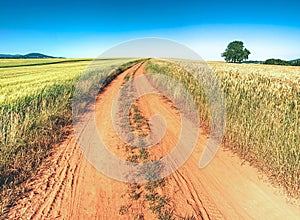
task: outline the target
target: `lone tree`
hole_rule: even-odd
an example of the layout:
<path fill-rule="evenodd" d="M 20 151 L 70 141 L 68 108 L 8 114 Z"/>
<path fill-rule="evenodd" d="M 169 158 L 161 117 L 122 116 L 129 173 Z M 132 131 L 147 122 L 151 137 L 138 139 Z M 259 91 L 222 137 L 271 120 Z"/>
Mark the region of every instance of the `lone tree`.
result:
<path fill-rule="evenodd" d="M 244 60 L 248 59 L 248 56 L 251 54 L 249 50 L 245 48 L 244 47 L 244 43 L 241 41 L 234 41 L 230 43 L 229 43 L 225 51 L 221 56 L 224 57 L 226 62 L 240 63 Z"/>

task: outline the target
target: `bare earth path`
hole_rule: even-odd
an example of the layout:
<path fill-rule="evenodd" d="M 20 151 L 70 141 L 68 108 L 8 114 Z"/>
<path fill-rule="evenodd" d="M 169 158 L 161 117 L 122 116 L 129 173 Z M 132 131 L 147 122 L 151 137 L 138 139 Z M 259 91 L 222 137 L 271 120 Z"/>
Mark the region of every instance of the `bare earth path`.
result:
<path fill-rule="evenodd" d="M 204 169 L 198 169 L 199 159 L 208 138 L 205 133 L 201 131 L 196 149 L 186 163 L 169 178 L 164 193 L 170 197 L 175 211 L 178 215 L 192 214 L 199 219 L 300 219 L 300 208 L 286 202 L 286 198 L 262 179 L 256 169 L 246 164 L 242 165 L 242 161 L 238 157 L 227 151 L 219 150 L 214 160 Z M 83 155 L 73 132 L 70 127 L 70 135 L 61 145 L 53 148 L 53 153 L 42 166 L 38 175 L 25 186 L 28 193 L 9 211 L 7 218 L 16 219 L 133 219 L 134 214 L 131 210 L 125 215 L 120 215 L 119 210 L 126 200 L 124 196 L 128 189 L 127 184 L 112 179 L 98 172 L 86 159 Z M 96 116 L 97 128 L 103 141 L 118 157 L 125 157 L 124 153 L 118 150 L 122 144 L 121 140 L 115 134 L 111 120 L 111 104 L 122 85 L 124 77 L 129 73 L 137 69 L 135 77 L 144 74 L 144 64 L 132 67 L 117 77 L 97 99 L 96 108 Z M 180 130 L 180 117 L 175 109 L 171 108 L 171 104 L 161 97 L 154 95 L 148 95 L 138 100 L 138 106 L 144 117 L 149 118 L 154 114 L 158 113 L 164 116 L 167 124 L 167 130 L 160 144 L 149 150 L 150 154 L 159 157 L 167 154 L 177 141 Z M 147 87 L 149 83 L 145 81 L 135 86 L 137 90 Z M 144 213 L 145 219 L 153 219 L 154 215 L 150 211 Z"/>

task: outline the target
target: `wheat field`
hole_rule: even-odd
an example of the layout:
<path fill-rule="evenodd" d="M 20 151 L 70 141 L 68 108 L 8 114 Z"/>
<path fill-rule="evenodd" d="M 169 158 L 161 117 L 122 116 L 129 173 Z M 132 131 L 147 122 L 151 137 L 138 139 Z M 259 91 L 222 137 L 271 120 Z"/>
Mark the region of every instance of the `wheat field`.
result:
<path fill-rule="evenodd" d="M 197 72 L 204 65 L 217 76 L 224 94 L 226 101 L 226 128 L 223 143 L 225 147 L 229 148 L 254 165 L 258 167 L 265 173 L 267 173 L 271 180 L 284 187 L 289 194 L 299 197 L 300 166 L 300 68 L 288 66 L 274 66 L 258 64 L 233 64 L 221 62 L 209 62 L 208 65 L 195 61 L 188 61 L 184 60 L 176 61 L 184 65 L 177 66 L 172 59 L 172 63 L 165 60 L 152 60 L 148 63 L 147 72 L 154 73 L 161 73 L 170 76 L 183 84 L 193 97 L 194 101 L 198 107 L 201 124 L 211 128 L 211 110 L 208 104 L 206 95 L 198 82 L 192 76 L 188 71 L 193 71 Z M 188 67 L 183 70 L 182 66 Z"/>
<path fill-rule="evenodd" d="M 219 80 L 226 99 L 226 128 L 222 146 L 229 148 L 260 169 L 269 176 L 271 180 L 282 186 L 290 194 L 299 196 L 300 166 L 300 122 L 299 118 L 300 102 L 300 67 L 273 66 L 258 64 L 231 64 L 220 62 L 209 62 L 207 67 L 214 72 Z M 36 59 L 32 60 L 28 59 L 2 59 L 0 63 L 0 110 L 1 114 L 0 123 L 0 187 L 1 209 L 9 204 L 23 189 L 17 186 L 28 179 L 36 172 L 37 168 L 48 154 L 51 147 L 62 139 L 66 133 L 66 127 L 72 123 L 72 100 L 76 85 L 85 72 L 91 60 L 75 59 Z M 191 94 L 198 108 L 202 126 L 211 127 L 211 110 L 208 104 L 206 95 L 198 82 L 194 80 L 188 72 L 170 61 L 150 59 L 147 65 L 146 71 L 163 73 L 183 83 Z M 121 72 L 132 64 L 129 59 L 107 59 L 98 61 L 102 68 L 120 67 L 109 77 L 110 81 Z M 191 69 L 200 68 L 197 61 L 179 60 Z M 120 68 L 121 63 L 128 64 Z"/>

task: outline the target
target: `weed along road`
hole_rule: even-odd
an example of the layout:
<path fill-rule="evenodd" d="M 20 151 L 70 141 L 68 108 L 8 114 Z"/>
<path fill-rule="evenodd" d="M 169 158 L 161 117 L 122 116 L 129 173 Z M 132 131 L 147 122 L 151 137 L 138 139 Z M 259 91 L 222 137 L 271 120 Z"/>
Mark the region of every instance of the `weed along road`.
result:
<path fill-rule="evenodd" d="M 84 154 L 71 127 L 70 134 L 60 145 L 53 147 L 51 155 L 43 165 L 37 175 L 26 187 L 26 193 L 10 211 L 6 217 L 14 219 L 20 218 L 25 219 L 174 219 L 299 219 L 300 209 L 296 205 L 288 203 L 286 197 L 270 184 L 262 174 L 228 150 L 220 149 L 210 164 L 204 168 L 199 169 L 199 162 L 209 136 L 204 130 L 200 129 L 195 149 L 192 154 L 184 164 L 172 174 L 149 182 L 124 182 L 113 179 L 98 171 L 90 162 L 100 160 L 94 153 L 92 139 L 86 139 L 89 149 L 84 149 L 89 161 Z M 123 85 L 132 80 L 133 84 L 124 91 L 127 95 L 155 90 L 145 76 L 146 60 L 134 65 L 116 77 L 99 95 L 95 104 L 95 118 L 91 117 L 86 121 L 96 120 L 96 131 L 107 148 L 118 158 L 135 163 L 143 163 L 157 160 L 169 154 L 177 143 L 181 132 L 181 117 L 178 111 L 167 98 L 156 94 L 149 94 L 139 97 L 129 108 L 129 122 L 135 135 L 146 136 L 156 129 L 150 118 L 157 114 L 164 118 L 164 122 L 161 126 L 165 128 L 164 134 L 160 141 L 150 148 L 140 148 L 124 143 L 116 133 L 111 113 L 115 98 L 121 90 Z M 115 172 L 116 166 L 107 166 L 107 173 Z M 91 127 L 87 126 L 82 129 L 83 135 L 87 130 Z M 103 164 L 111 161 L 104 160 Z M 155 125 L 159 125 L 159 119 Z"/>

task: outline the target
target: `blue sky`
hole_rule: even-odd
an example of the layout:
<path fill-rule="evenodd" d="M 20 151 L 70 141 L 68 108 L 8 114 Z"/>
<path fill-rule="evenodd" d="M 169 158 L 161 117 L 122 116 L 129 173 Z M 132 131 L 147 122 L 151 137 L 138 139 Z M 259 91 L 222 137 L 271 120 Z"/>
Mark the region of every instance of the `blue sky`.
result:
<path fill-rule="evenodd" d="M 48 1 L 20 0 L 8 1 L 0 2 L 0 53 L 22 54 L 32 52 L 39 52 L 55 56 L 76 57 L 95 57 L 116 44 L 132 39 L 146 37 L 161 37 L 177 41 L 190 47 L 206 60 L 222 60 L 220 55 L 225 49 L 228 43 L 233 40 L 242 40 L 251 52 L 250 59 L 257 60 L 263 60 L 271 57 L 285 59 L 300 58 L 300 16 L 298 12 L 300 5 L 298 0 L 274 1 L 214 1 L 190 0 L 180 1 L 161 0 L 99 1 L 70 1 L 54 0 Z"/>

